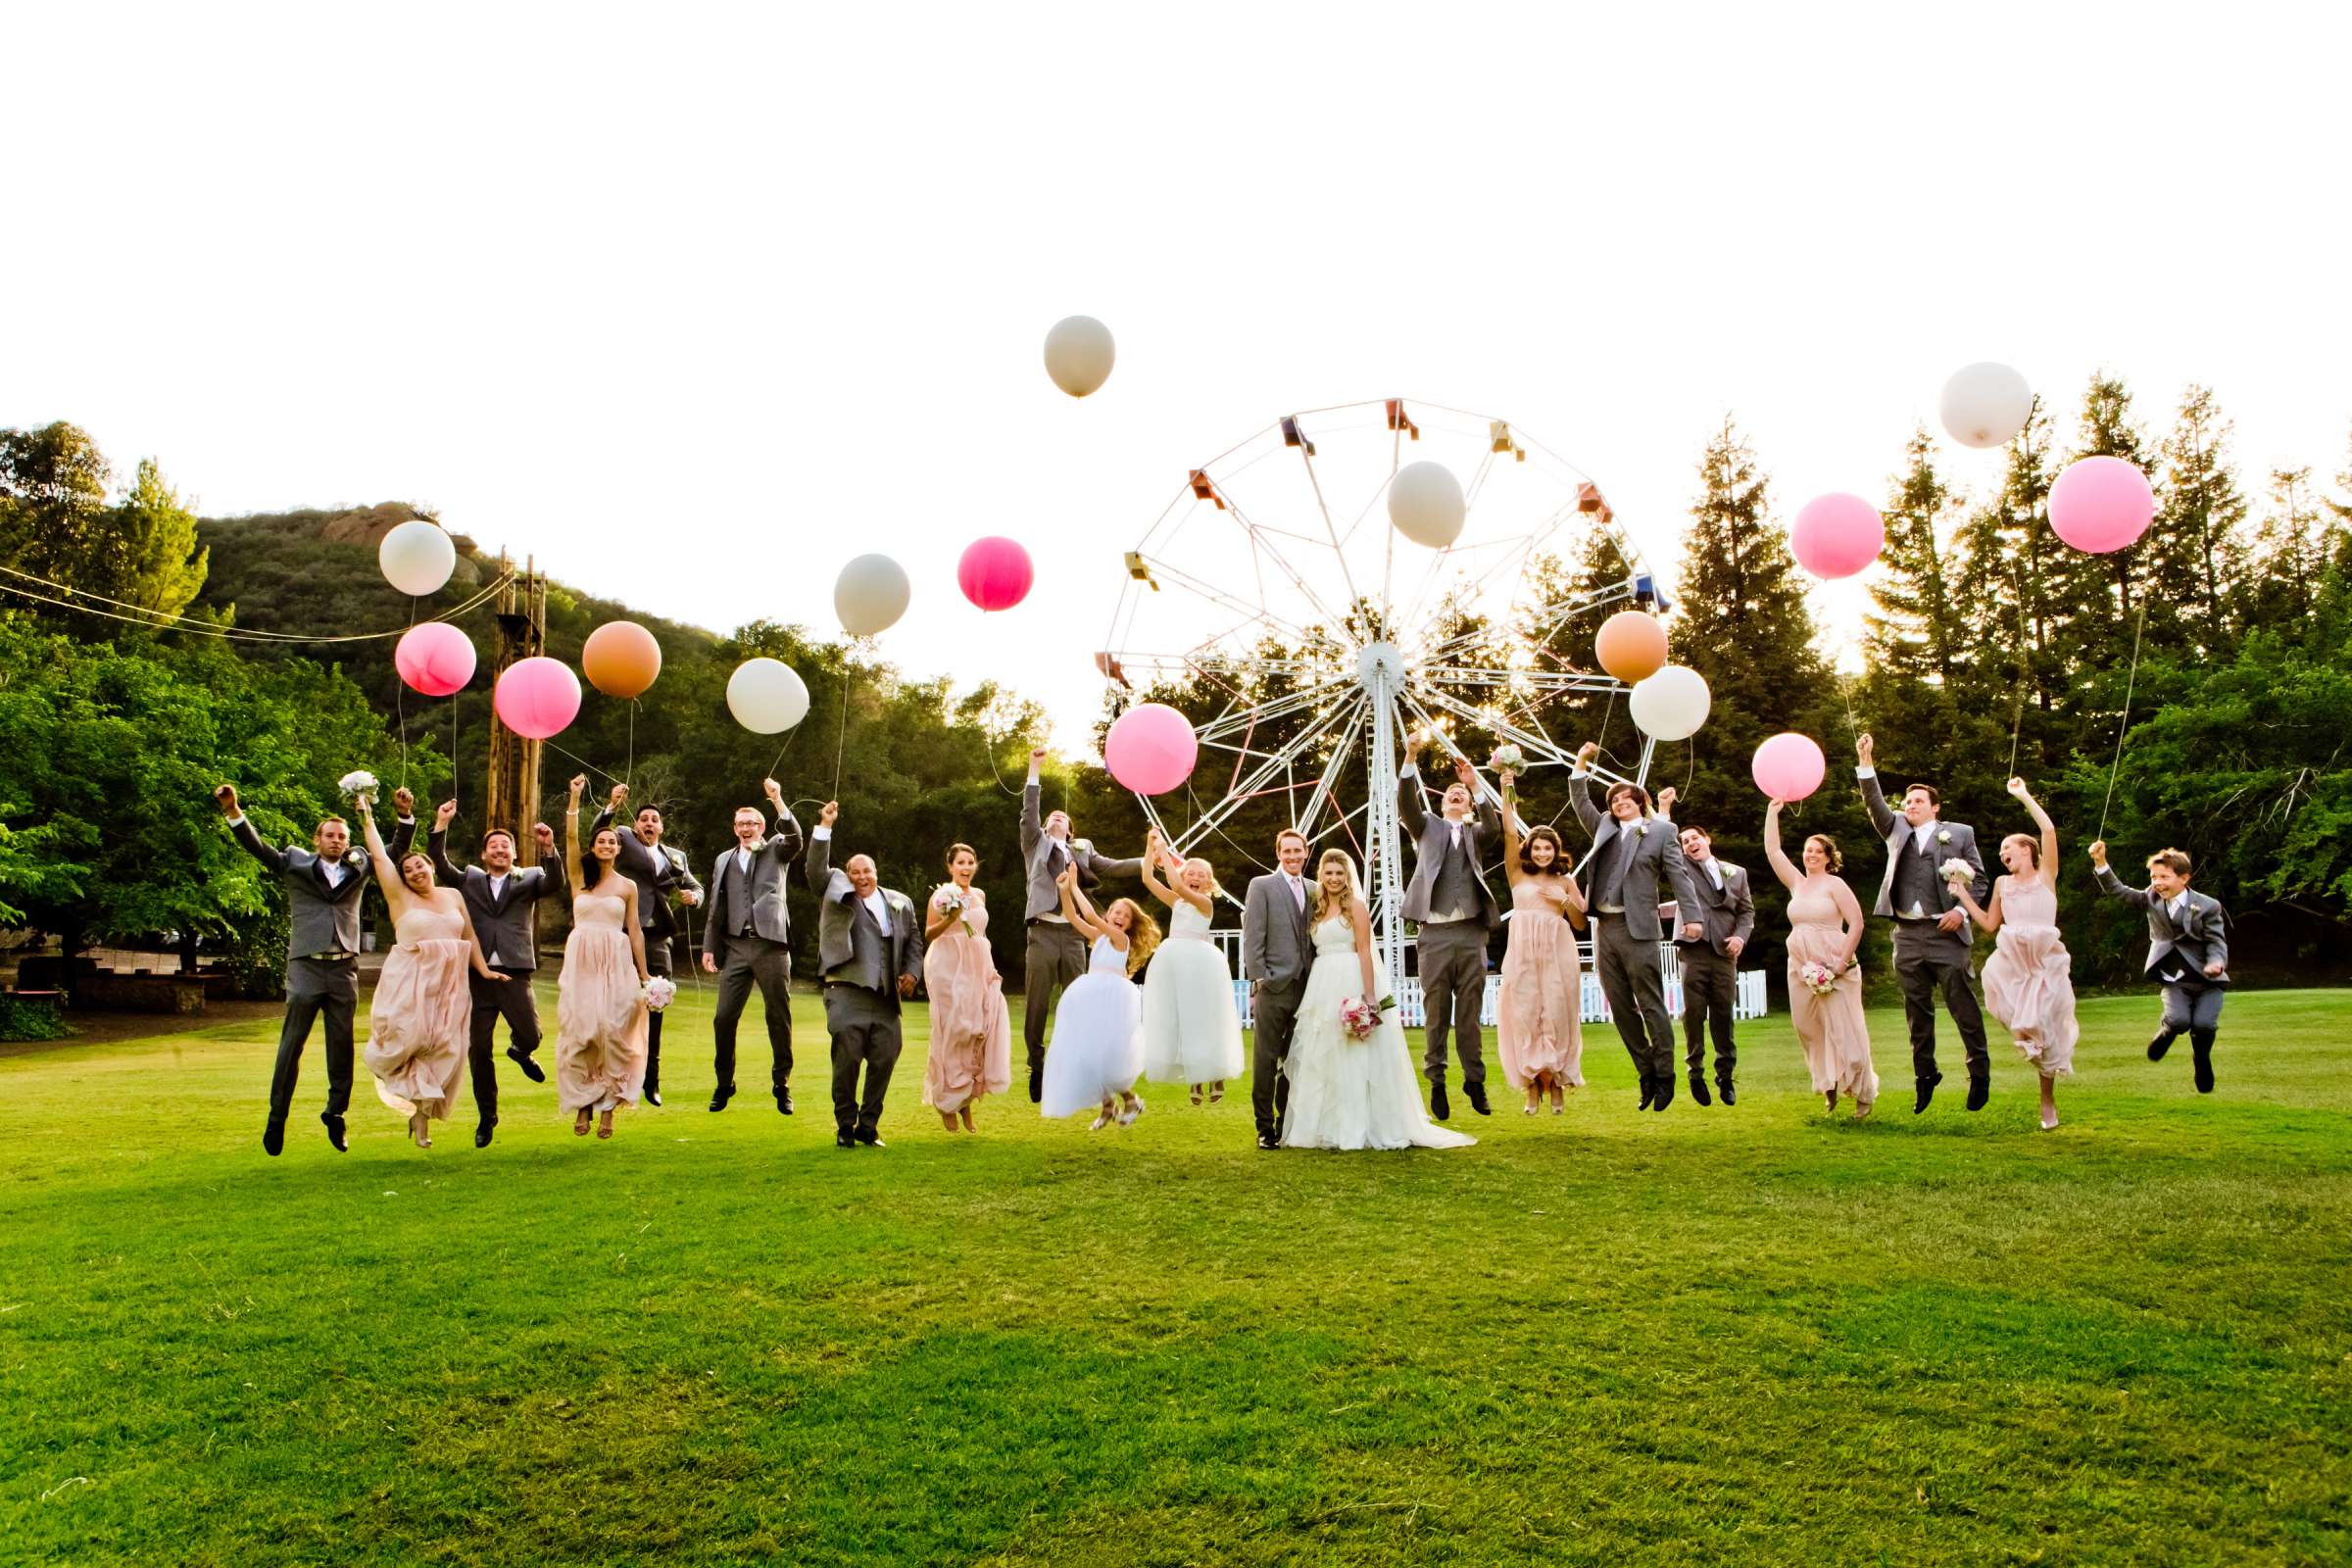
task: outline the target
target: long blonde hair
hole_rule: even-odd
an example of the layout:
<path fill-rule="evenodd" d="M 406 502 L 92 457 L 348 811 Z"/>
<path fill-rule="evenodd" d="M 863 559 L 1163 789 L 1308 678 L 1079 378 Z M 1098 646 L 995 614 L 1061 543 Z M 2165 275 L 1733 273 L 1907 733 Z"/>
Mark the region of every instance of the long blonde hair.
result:
<path fill-rule="evenodd" d="M 1124 906 L 1131 913 L 1131 921 L 1128 931 L 1128 948 L 1126 956 L 1125 971 L 1130 977 L 1145 964 L 1161 940 L 1161 928 L 1152 916 L 1131 898 L 1121 898 L 1113 903 L 1104 912 L 1105 923 L 1110 913 Z"/>
<path fill-rule="evenodd" d="M 1351 857 L 1344 850 L 1333 848 L 1324 852 L 1317 864 L 1313 900 L 1310 909 L 1310 925 L 1318 925 L 1333 911 L 1332 899 L 1324 885 L 1324 872 L 1336 862 L 1348 872 L 1348 892 L 1345 897 L 1352 902 L 1355 885 L 1355 868 Z"/>

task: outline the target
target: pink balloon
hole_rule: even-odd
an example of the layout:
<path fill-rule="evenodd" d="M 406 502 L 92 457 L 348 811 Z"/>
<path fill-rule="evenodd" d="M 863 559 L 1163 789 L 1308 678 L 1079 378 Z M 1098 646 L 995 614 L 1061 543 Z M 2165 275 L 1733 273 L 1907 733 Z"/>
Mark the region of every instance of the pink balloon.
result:
<path fill-rule="evenodd" d="M 2068 544 L 2086 553 L 2106 554 L 2131 545 L 2143 534 L 2152 521 L 2156 503 L 2146 476 L 2137 466 L 2118 457 L 2096 456 L 2080 459 L 2063 471 L 2053 485 L 2047 502 L 2052 529 Z"/>
<path fill-rule="evenodd" d="M 1847 493 L 1828 493 L 1809 502 L 1799 511 L 1791 535 L 1791 548 L 1799 564 L 1810 573 L 1825 580 L 1850 576 L 1864 569 L 1881 555 L 1885 542 L 1885 526 L 1880 513 L 1865 500 Z"/>
<path fill-rule="evenodd" d="M 455 626 L 438 620 L 416 624 L 402 636 L 395 648 L 395 667 L 402 681 L 426 697 L 445 697 L 464 689 L 471 679 L 477 664 L 476 650 L 468 638 Z"/>
<path fill-rule="evenodd" d="M 536 657 L 516 662 L 498 678 L 493 701 L 497 715 L 514 734 L 543 741 L 561 732 L 577 716 L 582 699 L 581 683 L 568 665 L 554 658 Z"/>
<path fill-rule="evenodd" d="M 1035 573 L 1029 553 L 1017 541 L 1000 536 L 988 536 L 976 540 L 963 551 L 957 569 L 958 585 L 967 599 L 985 612 L 1006 611 L 1024 601 L 1032 586 Z"/>
<path fill-rule="evenodd" d="M 1105 762 L 1115 781 L 1141 795 L 1159 795 L 1180 786 L 1190 775 L 1198 760 L 1198 741 L 1192 725 L 1179 710 L 1162 704 L 1147 703 L 1131 708 L 1111 724 L 1104 745 Z"/>
<path fill-rule="evenodd" d="M 1756 749 L 1751 761 L 1751 775 L 1758 788 L 1769 798 L 1792 802 L 1803 800 L 1819 789 L 1826 775 L 1826 759 L 1820 746 L 1808 736 L 1792 731 L 1771 736 Z"/>

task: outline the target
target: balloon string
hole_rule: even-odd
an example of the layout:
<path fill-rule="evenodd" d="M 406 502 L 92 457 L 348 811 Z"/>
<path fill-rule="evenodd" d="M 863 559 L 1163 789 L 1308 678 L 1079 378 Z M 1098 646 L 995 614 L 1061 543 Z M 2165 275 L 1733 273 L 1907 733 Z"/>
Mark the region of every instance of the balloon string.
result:
<path fill-rule="evenodd" d="M 833 797 L 838 800 L 840 782 L 846 751 L 846 734 L 849 718 L 851 687 L 854 666 L 845 658 L 841 721 L 837 741 L 836 764 L 833 785 Z"/>
<path fill-rule="evenodd" d="M 632 698 L 629 704 L 627 730 L 627 760 L 624 769 L 624 783 L 633 783 L 634 738 L 634 720 L 638 706 L 638 699 Z"/>
<path fill-rule="evenodd" d="M 2008 776 L 2016 778 L 2019 750 L 2022 736 L 2022 717 L 2028 682 L 2024 677 L 2032 671 L 2032 650 L 2027 620 L 2021 564 L 2017 573 L 2018 605 L 2020 627 L 2020 657 L 2023 663 L 2013 714 L 2013 735 Z"/>
<path fill-rule="evenodd" d="M 2096 838 L 2103 841 L 2104 833 L 2128 731 L 2129 719 L 2148 605 L 2148 595 L 2143 588 L 2142 604 L 2136 626 L 2124 708 L 2119 719 L 2118 743 L 2111 769 Z"/>
<path fill-rule="evenodd" d="M 400 735 L 401 757 L 401 780 L 403 788 L 408 784 L 409 768 L 408 745 L 405 722 L 405 697 L 406 681 L 396 674 L 395 690 L 396 700 L 396 715 Z M 410 616 L 410 629 L 415 627 L 417 602 L 416 596 L 411 596 Z"/>

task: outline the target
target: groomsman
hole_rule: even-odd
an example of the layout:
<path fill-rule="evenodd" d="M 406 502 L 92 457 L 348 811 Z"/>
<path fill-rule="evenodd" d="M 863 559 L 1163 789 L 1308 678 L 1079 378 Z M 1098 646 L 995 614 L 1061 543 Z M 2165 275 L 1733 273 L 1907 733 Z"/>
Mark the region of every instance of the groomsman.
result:
<path fill-rule="evenodd" d="M 1754 907 L 1747 870 L 1713 856 L 1709 830 L 1696 824 L 1682 829 L 1679 840 L 1698 901 L 1695 910 L 1662 905 L 1661 917 L 1676 920 L 1676 950 L 1683 987 L 1686 1061 L 1691 1097 L 1702 1106 L 1711 1103 L 1704 1071 L 1705 1035 L 1711 1026 L 1715 1051 L 1715 1081 L 1726 1105 L 1736 1104 L 1734 1012 L 1738 960 L 1753 932 Z M 1659 810 L 1670 814 L 1674 791 L 1660 791 Z M 1695 941 L 1683 934 L 1694 917 L 1702 932 Z"/>
<path fill-rule="evenodd" d="M 1400 823 L 1416 844 L 1416 865 L 1405 895 L 1404 916 L 1417 923 L 1416 956 L 1425 1012 L 1425 1073 L 1431 1084 L 1430 1110 L 1436 1120 L 1449 1119 L 1450 1107 L 1445 1085 L 1447 1040 L 1451 1033 L 1461 1068 L 1463 1089 L 1477 1114 L 1492 1114 L 1485 1091 L 1480 1013 L 1484 999 L 1487 938 L 1501 922 L 1501 911 L 1482 873 L 1484 853 L 1502 842 L 1500 813 L 1493 799 L 1474 802 L 1477 775 L 1467 760 L 1455 759 L 1456 781 L 1446 789 L 1439 819 L 1427 815 L 1418 765 L 1408 760 L 1398 779 Z"/>
<path fill-rule="evenodd" d="M 1903 793 L 1899 814 L 1888 808 L 1874 768 L 1874 737 L 1865 733 L 1857 739 L 1857 771 L 1873 828 L 1887 847 L 1887 863 L 1873 915 L 1895 920 L 1893 967 L 1904 1004 L 1915 1069 L 1915 1114 L 1926 1110 L 1942 1076 L 1936 1067 L 1935 1003 L 1939 993 L 1961 1036 L 1970 1078 L 1967 1109 L 1982 1109 L 1989 1095 L 1989 1055 L 1981 1007 L 1971 981 L 1973 927 L 1940 868 L 1948 859 L 1961 859 L 1975 870 L 1970 893 L 1982 907 L 1991 892 L 1972 826 L 1939 819 L 1939 793 L 1931 785 L 1913 782 Z"/>
<path fill-rule="evenodd" d="M 663 820 L 658 808 L 648 805 L 635 814 L 632 832 L 619 833 L 620 853 L 614 864 L 637 885 L 639 914 L 649 974 L 666 977 L 673 973 L 673 947 L 680 930 L 670 903 L 673 895 L 690 907 L 701 904 L 703 887 L 692 875 L 683 853 L 662 844 Z M 647 1032 L 647 1064 L 642 1093 L 647 1102 L 660 1107 L 660 1061 L 663 1011 L 649 1010 Z M 588 839 L 611 824 L 629 794 L 626 784 L 614 784 L 607 807 L 598 813 Z"/>
<path fill-rule="evenodd" d="M 352 848 L 348 823 L 340 816 L 329 815 L 317 824 L 313 848 L 268 846 L 242 811 L 235 788 L 223 782 L 214 792 L 229 830 L 240 846 L 279 878 L 287 893 L 290 926 L 286 970 L 287 1004 L 272 1074 L 269 1115 L 262 1143 L 268 1155 L 279 1155 L 298 1079 L 301 1057 L 315 1020 L 324 1013 L 328 1092 L 321 1119 L 329 1142 L 339 1152 L 347 1150 L 345 1119 L 351 1093 L 355 1059 L 354 1031 L 362 904 L 371 876 L 368 853 Z M 413 795 L 404 787 L 393 794 L 398 820 L 388 856 L 397 865 L 414 840 Z"/>
<path fill-rule="evenodd" d="M 793 1063 L 789 1004 L 790 956 L 786 902 L 787 870 L 802 849 L 802 830 L 785 803 L 779 782 L 769 777 L 762 786 L 777 817 L 772 835 L 758 808 L 740 807 L 733 817 L 737 845 L 716 857 L 710 879 L 710 909 L 702 946 L 704 971 L 719 976 L 713 1024 L 715 1090 L 708 1109 L 723 1111 L 735 1093 L 736 1028 L 755 984 L 762 996 L 771 1054 L 771 1088 L 778 1112 L 790 1115 L 794 1109 L 788 1082 Z"/>
<path fill-rule="evenodd" d="M 922 920 L 906 895 L 879 887 L 875 860 L 860 853 L 837 869 L 830 864 L 831 835 L 838 818 L 837 802 L 823 805 L 807 859 L 807 879 L 819 900 L 819 962 L 831 1047 L 832 1090 L 838 1149 L 885 1148 L 877 1129 L 888 1087 L 903 1046 L 901 1003 L 914 994 L 925 946 Z"/>
<path fill-rule="evenodd" d="M 1598 975 L 1615 1025 L 1639 1074 L 1642 1094 L 1640 1108 L 1664 1110 L 1675 1094 L 1673 1020 L 1665 1003 L 1657 945 L 1668 936 L 1659 909 L 1696 910 L 1699 901 L 1671 817 L 1651 814 L 1650 796 L 1642 786 L 1620 781 L 1606 790 L 1605 810 L 1592 800 L 1591 767 L 1599 746 L 1592 741 L 1580 748 L 1572 773 L 1574 802 L 1580 820 L 1595 842 L 1585 882 Z M 1682 940 L 1696 942 L 1704 936 L 1704 925 L 1687 918 L 1676 930 Z M 1661 877 L 1672 887 L 1672 905 L 1662 904 Z"/>
<path fill-rule="evenodd" d="M 2189 887 L 2192 861 L 2184 852 L 2168 848 L 2147 858 L 2150 886 L 2144 890 L 2127 888 L 2109 867 L 2104 841 L 2088 846 L 2096 879 L 2102 891 L 2145 911 L 2151 942 L 2144 969 L 2160 983 L 2163 1007 L 2160 1028 L 2146 1049 L 2150 1060 L 2161 1060 L 2180 1032 L 2191 1035 L 2194 1084 L 2199 1093 L 2211 1093 L 2215 1083 L 2212 1055 L 2228 981 L 2227 913 L 2217 901 Z"/>
<path fill-rule="evenodd" d="M 1247 888 L 1243 920 L 1242 968 L 1250 986 L 1252 1019 L 1251 1091 L 1258 1149 L 1279 1149 L 1283 1116 L 1287 1112 L 1288 1083 L 1283 1071 L 1307 973 L 1312 961 L 1308 888 L 1302 871 L 1310 851 L 1305 837 L 1295 829 L 1285 829 L 1275 840 L 1279 871 L 1253 877 Z"/>
<path fill-rule="evenodd" d="M 1040 821 L 1041 768 L 1047 751 L 1032 749 L 1022 802 L 1020 841 L 1027 873 L 1024 1034 L 1029 1069 L 1029 1097 L 1034 1103 L 1041 1099 L 1047 1029 L 1055 994 L 1085 971 L 1088 959 L 1087 946 L 1062 914 L 1056 879 L 1063 867 L 1075 865 L 1080 889 L 1092 892 L 1104 876 L 1135 876 L 1141 868 L 1141 858 L 1114 859 L 1097 855 L 1088 841 L 1072 838 L 1068 812 L 1057 809 Z"/>
<path fill-rule="evenodd" d="M 506 1019 L 510 1042 L 507 1054 L 530 1082 L 544 1082 L 546 1072 L 532 1057 L 542 1038 L 532 986 L 536 968 L 535 906 L 563 885 L 562 873 L 549 869 L 557 855 L 552 827 L 542 822 L 533 828 L 540 865 L 518 869 L 514 865 L 515 841 L 512 830 L 493 826 L 482 836 L 481 863 L 458 869 L 446 855 L 448 830 L 459 807 L 454 800 L 439 806 L 427 849 L 439 881 L 461 889 L 487 965 L 504 978 L 492 981 L 469 973 L 470 1003 L 468 1068 L 477 1114 L 475 1148 L 488 1147 L 499 1119 L 496 1072 L 492 1049 L 497 1022 Z"/>

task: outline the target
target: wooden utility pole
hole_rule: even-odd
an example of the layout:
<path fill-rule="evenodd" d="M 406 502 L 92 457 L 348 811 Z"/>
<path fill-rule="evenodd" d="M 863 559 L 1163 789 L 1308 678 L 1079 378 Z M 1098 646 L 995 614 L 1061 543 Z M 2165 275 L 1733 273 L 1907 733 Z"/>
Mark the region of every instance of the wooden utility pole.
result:
<path fill-rule="evenodd" d="M 532 827 L 540 818 L 542 743 L 514 733 L 498 718 L 494 701 L 489 723 L 490 741 L 484 826 L 509 826 L 515 834 L 517 866 L 538 864 L 539 855 Z M 503 580 L 496 602 L 498 637 L 493 671 L 494 680 L 515 662 L 544 653 L 547 580 L 535 571 L 535 561 L 528 557 L 522 573 L 514 574 L 504 551 L 499 564 Z"/>

